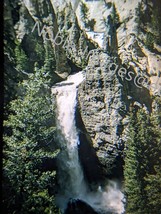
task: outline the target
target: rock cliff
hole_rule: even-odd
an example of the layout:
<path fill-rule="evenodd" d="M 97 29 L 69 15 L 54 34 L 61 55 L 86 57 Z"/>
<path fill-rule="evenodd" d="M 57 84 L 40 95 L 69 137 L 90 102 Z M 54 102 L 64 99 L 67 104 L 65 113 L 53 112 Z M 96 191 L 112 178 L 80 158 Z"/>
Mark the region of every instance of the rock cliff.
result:
<path fill-rule="evenodd" d="M 98 159 L 102 167 L 103 171 L 106 175 L 117 174 L 116 170 L 122 170 L 122 160 L 124 145 L 126 138 L 126 127 L 128 123 L 128 113 L 131 105 L 141 105 L 151 112 L 151 96 L 156 95 L 160 95 L 161 89 L 161 80 L 160 76 L 161 68 L 161 45 L 158 31 L 153 29 L 151 25 L 155 25 L 156 21 L 154 12 L 156 7 L 160 7 L 158 1 L 128 0 L 82 1 L 88 9 L 88 20 L 95 20 L 95 24 L 93 30 L 84 27 L 81 12 L 81 1 L 77 0 L 58 0 L 39 1 L 29 0 L 21 0 L 17 1 L 9 2 L 5 6 L 10 21 L 5 20 L 10 26 L 13 21 L 13 36 L 17 39 L 28 58 L 28 62 L 32 72 L 35 62 L 39 61 L 40 66 L 46 64 L 45 60 L 50 58 L 50 69 L 55 83 L 64 79 L 70 74 L 84 69 L 86 76 L 84 81 L 79 87 L 78 93 L 79 109 L 83 125 L 90 138 Z M 38 61 L 40 54 L 42 59 Z M 17 14 L 17 9 L 19 12 L 19 17 Z"/>

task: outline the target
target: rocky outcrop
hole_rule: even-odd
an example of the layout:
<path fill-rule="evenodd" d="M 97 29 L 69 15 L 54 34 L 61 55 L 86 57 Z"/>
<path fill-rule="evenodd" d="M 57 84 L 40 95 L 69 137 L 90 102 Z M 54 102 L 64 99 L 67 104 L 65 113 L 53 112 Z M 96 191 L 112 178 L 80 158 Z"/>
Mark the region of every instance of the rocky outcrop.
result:
<path fill-rule="evenodd" d="M 84 213 L 93 214 L 98 214 L 91 206 L 84 202 L 85 201 L 71 199 L 68 204 L 68 206 L 65 212 L 65 214 L 86 214 Z"/>
<path fill-rule="evenodd" d="M 85 70 L 86 72 L 86 78 L 79 88 L 78 100 L 82 119 L 87 131 L 90 136 L 98 158 L 106 174 L 114 173 L 116 176 L 116 170 L 121 171 L 122 169 L 119 163 L 121 164 L 124 147 L 124 142 L 126 142 L 126 129 L 128 122 L 128 114 L 130 106 L 144 106 L 148 111 L 152 110 L 151 102 L 152 104 L 151 95 L 159 95 L 161 89 L 160 68 L 160 56 L 157 51 L 147 49 L 145 42 L 145 36 L 143 32 L 138 35 L 137 29 L 138 29 L 136 18 L 136 9 L 140 1 L 113 1 L 115 8 L 115 14 L 110 1 L 106 1 L 106 13 L 102 11 L 102 18 L 106 18 L 105 14 L 112 17 L 119 18 L 119 22 L 116 26 L 113 21 L 110 27 L 109 20 L 104 27 L 104 31 L 107 39 L 110 31 L 110 39 L 112 43 L 111 47 L 115 49 L 110 49 L 109 40 L 104 40 L 104 44 L 103 51 L 96 52 L 89 58 L 88 65 Z M 144 11 L 146 8 L 146 3 L 142 2 Z M 96 3 L 93 2 L 94 7 Z"/>
<path fill-rule="evenodd" d="M 125 69 L 118 59 L 117 57 L 112 57 L 102 51 L 98 51 L 97 55 L 94 54 L 90 56 L 88 65 L 85 70 L 86 72 L 86 77 L 83 83 L 79 87 L 78 93 L 79 107 L 81 114 L 82 120 L 87 131 L 92 141 L 93 146 L 95 149 L 98 158 L 103 167 L 105 175 L 111 175 L 115 171 L 115 176 L 117 176 L 116 170 L 121 177 L 122 172 L 122 168 L 120 164 L 122 161 L 124 146 L 124 142 L 126 141 L 124 131 L 128 123 L 128 114 L 130 105 L 146 105 L 150 112 L 151 101 L 149 91 L 145 88 L 140 89 L 131 81 L 125 81 L 122 77 L 122 69 L 124 72 Z"/>
<path fill-rule="evenodd" d="M 25 48 L 27 47 L 24 45 L 24 50 L 30 57 L 33 65 L 33 63 L 36 47 L 36 39 L 38 40 L 42 50 L 41 51 L 44 56 L 47 49 L 48 55 L 52 54 L 53 59 L 52 63 L 55 67 L 52 72 L 56 82 L 66 78 L 72 71 L 73 73 L 72 66 L 75 65 L 79 68 L 77 71 L 83 69 L 81 68 L 87 64 L 86 58 L 89 50 L 95 47 L 94 43 L 88 40 L 87 36 L 84 31 L 80 29 L 77 20 L 74 10 L 73 6 L 70 2 L 49 1 L 39 1 L 25 0 L 16 3 L 20 5 L 20 16 L 17 22 L 14 27 L 16 31 L 16 36 L 20 43 L 23 44 L 30 44 L 30 47 Z M 35 62 L 39 59 L 35 58 Z M 30 53 L 33 52 L 31 57 Z"/>
<path fill-rule="evenodd" d="M 149 42 L 154 44 L 154 48 L 150 50 L 147 47 L 147 35 L 149 32 L 154 33 L 151 27 L 152 27 L 153 23 L 151 24 L 152 18 L 148 18 L 154 13 L 155 7 L 158 7 L 159 1 L 150 2 L 146 1 L 139 0 L 135 1 L 126 1 L 122 0 L 118 2 L 119 1 L 113 1 L 115 4 L 117 13 L 118 13 L 120 21 L 120 25 L 117 30 L 118 48 L 118 53 L 121 60 L 124 65 L 129 69 L 134 70 L 135 74 L 139 74 L 147 77 L 149 85 L 145 86 L 149 90 L 151 94 L 156 94 L 160 95 L 161 91 L 161 83 L 160 74 L 161 62 L 161 58 L 159 50 L 160 45 L 155 45 L 156 44 L 155 40 Z M 138 14 L 140 9 L 145 16 Z M 144 21 L 141 20 L 144 19 Z"/>
<path fill-rule="evenodd" d="M 111 57 L 107 53 L 100 52 L 97 59 L 97 63 L 95 56 L 91 56 L 89 60 L 89 66 L 86 70 L 86 78 L 84 82 L 80 85 L 79 89 L 79 93 L 78 97 L 82 119 L 86 128 L 86 129 L 90 136 L 97 155 L 104 168 L 104 171 L 108 174 L 110 174 L 110 170 L 116 159 L 120 154 L 123 149 L 123 142 L 121 138 L 123 127 L 123 119 L 127 111 L 127 104 L 124 98 L 124 86 L 120 82 L 119 77 L 116 73 L 116 66 L 118 63 L 115 58 Z"/>
<path fill-rule="evenodd" d="M 84 30 L 80 29 L 77 19 L 76 14 L 75 14 L 71 4 L 67 4 L 65 8 L 59 12 L 57 14 L 57 18 L 59 29 L 60 34 L 64 42 L 63 43 L 63 47 L 65 51 L 67 58 L 73 62 L 71 63 L 73 63 L 79 67 L 82 68 L 87 64 L 87 60 L 86 60 L 88 53 L 90 50 L 95 48 L 95 44 L 91 41 L 88 38 Z"/>
<path fill-rule="evenodd" d="M 160 94 L 160 68 L 161 58 L 158 54 L 159 50 L 159 46 L 155 45 L 157 51 L 148 50 L 145 43 L 146 37 L 144 31 L 138 34 L 137 9 L 140 2 L 142 2 L 142 11 L 147 10 L 147 3 L 140 0 L 134 1 L 98 1 L 84 1 L 89 9 L 89 19 L 94 18 L 96 22 L 94 28 L 96 34 L 90 40 L 86 29 L 84 29 L 80 13 L 81 1 L 59 1 L 53 0 L 46 2 L 35 3 L 35 1 L 29 0 L 24 0 L 24 10 L 28 10 L 21 16 L 18 25 L 17 36 L 20 34 L 24 43 L 28 34 L 27 25 L 32 31 L 34 23 L 39 22 L 41 30 L 45 26 L 40 43 L 45 47 L 46 41 L 54 54 L 55 58 L 56 68 L 53 72 L 55 76 L 55 82 L 65 78 L 72 72 L 76 72 L 84 68 L 86 73 L 86 78 L 79 88 L 78 96 L 80 113 L 85 129 L 89 136 L 97 157 L 102 167 L 105 174 L 113 174 L 112 170 L 116 169 L 120 172 L 122 169 L 121 164 L 124 146 L 126 139 L 126 127 L 128 123 L 128 119 L 127 115 L 130 105 L 144 105 L 151 112 L 151 101 L 150 94 Z M 104 41 L 102 46 L 100 40 L 94 39 L 100 32 L 104 34 Z M 99 46 L 99 50 L 90 54 L 90 51 L 95 49 Z M 89 177 L 89 164 L 85 169 Z M 21 34 L 21 30 L 25 32 L 25 36 Z M 33 35 L 36 36 L 38 32 L 35 31 Z M 80 156 L 85 157 L 82 153 Z"/>
<path fill-rule="evenodd" d="M 154 47 L 151 51 L 147 47 L 147 37 L 148 33 L 153 33 L 155 37 L 152 27 L 152 14 L 155 13 L 155 8 L 159 8 L 159 1 L 155 0 L 154 2 L 150 1 L 146 1 L 138 0 L 135 1 L 131 0 L 129 1 L 121 0 L 118 2 L 117 0 L 109 1 L 111 0 L 101 1 L 92 1 L 84 1 L 89 9 L 90 17 L 95 17 L 96 22 L 96 31 L 104 32 L 104 49 L 109 52 L 109 46 L 108 42 L 112 44 L 112 55 L 117 52 L 122 64 L 129 70 L 133 70 L 135 74 L 142 75 L 148 78 L 148 83 L 147 87 L 151 94 L 161 94 L 161 84 L 160 73 L 161 59 L 160 54 L 161 46 L 159 45 L 151 38 L 151 43 L 154 43 Z M 79 3 L 76 13 L 80 26 L 83 26 L 80 16 L 80 5 Z M 108 21 L 110 16 L 114 19 L 112 23 Z M 139 9 L 143 15 L 139 14 Z M 102 12 L 97 14 L 98 10 Z M 98 24 L 101 28 L 97 28 Z M 116 35 L 114 34 L 116 29 Z M 110 27 L 111 23 L 113 26 Z"/>
<path fill-rule="evenodd" d="M 48 46 L 48 52 L 52 52 L 54 56 L 53 60 L 53 64 L 55 64 L 56 68 L 56 69 L 52 71 L 55 76 L 56 80 L 67 77 L 71 71 L 70 67 L 68 64 L 64 49 L 63 49 L 62 45 L 56 45 L 60 43 L 58 43 L 59 36 L 58 27 L 56 16 L 51 4 L 50 1 L 45 2 L 43 1 L 36 1 L 24 0 L 21 4 L 21 8 L 22 14 L 19 21 L 15 27 L 17 30 L 17 38 L 21 41 L 19 42 L 24 43 L 27 39 L 27 43 L 32 45 L 34 46 L 30 47 L 30 51 L 31 53 L 31 49 L 35 49 L 35 40 L 33 43 L 33 40 L 38 39 L 39 42 L 40 40 L 40 44 L 43 48 L 44 50 L 44 54 L 45 56 L 45 51 Z M 59 79 L 57 75 L 61 77 Z"/>
<path fill-rule="evenodd" d="M 161 70 L 161 46 L 155 41 L 152 49 L 148 48 L 146 42 L 148 33 L 153 33 L 149 23 L 147 21 L 138 34 L 139 24 L 137 14 L 138 7 L 140 2 L 142 11 L 152 13 L 153 3 L 149 1 L 118 0 L 92 1 L 83 1 L 87 6 L 89 10 L 89 19 L 95 19 L 94 31 L 89 32 L 84 28 L 80 14 L 80 1 L 76 0 L 54 0 L 44 1 L 24 0 L 13 3 L 15 9 L 19 11 L 19 16 L 8 6 L 7 16 L 11 18 L 12 23 L 8 22 L 10 26 L 14 26 L 14 32 L 12 36 L 18 40 L 28 59 L 28 68 L 31 73 L 36 61 L 41 66 L 49 67 L 54 80 L 53 84 L 64 79 L 73 72 L 77 72 L 84 69 L 86 74 L 86 78 L 79 88 L 78 92 L 79 110 L 84 128 L 90 139 L 90 146 L 94 148 L 94 153 L 97 157 L 102 167 L 105 174 L 112 174 L 111 170 L 115 168 L 122 170 L 120 163 L 123 154 L 124 144 L 126 140 L 126 127 L 128 123 L 128 115 L 130 105 L 141 105 L 151 111 L 151 95 L 160 95 L 161 91 L 161 80 L 160 76 Z M 13 22 L 12 14 L 17 17 Z M 104 34 L 104 41 L 100 38 Z M 158 1 L 154 0 L 155 7 Z M 90 33 L 92 39 L 88 39 Z M 87 174 L 90 174 L 88 166 Z M 82 161 L 85 162 L 85 155 Z M 86 147 L 82 146 L 82 151 Z"/>

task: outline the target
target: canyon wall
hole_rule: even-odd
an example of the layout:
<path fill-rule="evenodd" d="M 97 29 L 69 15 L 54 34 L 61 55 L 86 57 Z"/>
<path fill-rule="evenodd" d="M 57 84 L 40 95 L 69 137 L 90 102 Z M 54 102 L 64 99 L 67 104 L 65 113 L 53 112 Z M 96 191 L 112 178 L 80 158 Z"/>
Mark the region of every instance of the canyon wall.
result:
<path fill-rule="evenodd" d="M 17 40 L 28 57 L 28 61 L 31 66 L 31 70 L 37 60 L 34 56 L 37 42 L 41 47 L 44 53 L 50 53 L 50 61 L 54 66 L 51 70 L 51 74 L 53 78 L 53 84 L 66 79 L 68 75 L 79 71 L 84 70 L 86 75 L 78 90 L 78 109 L 82 122 L 83 130 L 89 137 L 90 145 L 94 150 L 101 168 L 104 175 L 113 175 L 117 176 L 122 170 L 122 164 L 124 152 L 124 144 L 126 140 L 126 129 L 128 122 L 128 113 L 131 106 L 142 106 L 151 112 L 152 95 L 160 95 L 161 91 L 161 80 L 160 76 L 161 68 L 161 47 L 158 41 L 152 40 L 150 36 L 153 32 L 151 26 L 151 22 L 146 14 L 152 15 L 153 7 L 158 5 L 158 1 L 151 2 L 151 1 L 132 0 L 94 1 L 83 1 L 86 5 L 88 9 L 88 19 L 96 21 L 93 29 L 84 26 L 81 13 L 81 2 L 69 0 L 63 1 L 50 0 L 46 1 L 23 0 L 19 1 L 8 2 L 5 6 L 7 17 L 6 24 L 12 22 L 14 27 L 12 36 Z M 139 17 L 142 13 L 144 19 L 143 23 L 140 24 Z M 20 11 L 19 15 L 15 11 Z M 142 12 L 138 15 L 138 11 Z"/>

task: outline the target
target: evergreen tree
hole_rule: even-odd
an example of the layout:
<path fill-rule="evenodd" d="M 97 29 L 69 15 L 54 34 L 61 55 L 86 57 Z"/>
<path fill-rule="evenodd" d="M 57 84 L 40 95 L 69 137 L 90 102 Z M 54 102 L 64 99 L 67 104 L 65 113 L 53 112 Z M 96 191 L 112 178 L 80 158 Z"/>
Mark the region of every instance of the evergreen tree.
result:
<path fill-rule="evenodd" d="M 139 34 L 142 28 L 143 22 L 143 17 L 144 15 L 142 6 L 142 2 L 140 2 L 139 1 L 138 6 L 135 11 L 136 18 L 135 19 L 135 20 L 137 24 L 137 33 Z"/>
<path fill-rule="evenodd" d="M 137 151 L 135 142 L 136 142 L 135 119 L 133 115 L 131 113 L 130 117 L 131 116 L 129 123 L 129 137 L 126 144 L 126 153 L 124 170 L 125 184 L 125 192 L 127 203 L 126 211 L 130 214 L 131 213 L 137 213 L 137 208 L 139 205 L 139 201 L 138 196 L 140 196 L 140 192 L 138 176 L 138 168 Z"/>
<path fill-rule="evenodd" d="M 88 19 L 89 11 L 89 10 L 85 3 L 81 2 L 81 6 L 80 4 L 81 8 L 80 7 L 81 17 L 84 23 L 86 23 Z"/>
<path fill-rule="evenodd" d="M 21 91 L 21 95 L 10 103 L 10 109 L 11 113 L 6 121 L 4 121 L 5 132 L 4 137 L 4 148 L 3 155 L 4 153 L 3 170 L 3 203 L 4 213 L 13 213 L 17 214 L 22 213 L 26 214 L 31 213 L 35 214 L 44 213 L 58 213 L 55 205 L 54 198 L 55 170 L 50 171 L 42 168 L 44 164 L 45 160 L 55 158 L 57 151 L 54 144 L 54 135 L 55 131 L 53 111 L 53 106 L 51 102 L 49 83 L 50 83 L 50 79 L 48 73 L 41 70 L 35 69 L 35 73 L 30 75 L 28 80 L 24 80 L 20 86 Z"/>
<path fill-rule="evenodd" d="M 87 19 L 89 18 L 89 9 L 85 3 L 81 2 L 80 9 L 81 17 L 84 24 L 85 28 L 87 28 L 92 31 L 94 30 L 95 23 L 96 23 L 95 19 L 90 19 L 92 20 Z"/>
<path fill-rule="evenodd" d="M 125 161 L 124 175 L 125 177 L 125 192 L 127 199 L 127 213 L 130 214 L 141 214 L 145 213 L 148 214 L 148 210 L 146 208 L 146 194 L 144 189 L 145 187 L 144 177 L 146 173 L 146 161 L 147 161 L 145 156 L 146 148 L 146 138 L 150 140 L 147 127 L 148 127 L 149 123 L 149 118 L 145 111 L 141 109 L 137 113 L 134 109 L 130 116 L 129 129 L 129 133 L 127 143 L 127 147 Z"/>
<path fill-rule="evenodd" d="M 154 37 L 152 33 L 148 32 L 146 34 L 145 46 L 150 50 L 153 50 L 154 46 Z"/>
<path fill-rule="evenodd" d="M 19 71 L 27 71 L 28 63 L 28 59 L 26 55 L 19 42 L 17 40 L 16 42 L 15 53 L 16 65 L 16 69 Z"/>
<path fill-rule="evenodd" d="M 129 131 L 127 144 L 127 148 L 125 160 L 125 168 L 124 172 L 125 180 L 125 193 L 127 197 L 127 214 L 159 214 L 161 209 L 161 181 L 160 177 L 161 173 L 161 129 L 160 130 L 161 118 L 160 107 L 158 107 L 156 112 L 154 110 L 151 116 L 143 109 L 139 109 L 137 112 L 133 111 L 130 121 L 129 126 Z M 161 102 L 157 100 L 160 106 Z"/>
<path fill-rule="evenodd" d="M 149 164 L 149 168 L 146 175 L 145 180 L 147 184 L 146 185 L 145 189 L 147 194 L 148 200 L 148 205 L 151 212 L 152 213 L 159 214 L 161 209 L 161 101 L 160 97 L 155 99 L 156 110 L 153 110 L 152 114 L 151 115 L 151 119 L 152 129 L 151 127 L 152 138 L 151 147 L 149 151 L 149 155 L 148 160 Z"/>
<path fill-rule="evenodd" d="M 156 1 L 154 5 L 153 3 L 152 15 L 151 24 L 152 30 L 154 34 L 155 42 L 159 44 L 160 46 L 161 44 L 161 11 L 160 13 L 161 9 L 161 5 L 159 1 Z"/>
<path fill-rule="evenodd" d="M 113 4 L 112 6 L 111 17 L 113 21 L 113 24 L 115 28 L 116 30 L 120 22 L 120 19 L 118 14 L 114 3 Z"/>
<path fill-rule="evenodd" d="M 49 72 L 51 80 L 51 84 L 53 85 L 55 83 L 55 79 L 53 79 L 53 73 L 56 69 L 56 62 L 55 55 L 53 51 L 49 45 L 49 44 L 46 43 L 45 48 L 45 54 L 44 65 L 44 69 L 48 72 Z"/>
<path fill-rule="evenodd" d="M 144 178 L 148 169 L 149 169 L 149 162 L 148 157 L 149 159 L 149 154 L 150 146 L 152 141 L 151 128 L 150 118 L 149 113 L 144 110 L 146 109 L 139 109 L 137 113 L 137 122 L 136 126 L 137 130 L 136 136 L 137 140 L 137 146 L 136 148 L 138 152 L 138 156 L 137 158 L 139 163 L 138 168 L 138 178 L 140 183 L 140 187 L 141 195 L 140 194 L 141 202 L 141 206 L 139 207 L 138 208 L 140 213 L 143 213 L 150 214 L 149 209 L 147 209 L 147 196 L 145 190 L 146 183 Z"/>

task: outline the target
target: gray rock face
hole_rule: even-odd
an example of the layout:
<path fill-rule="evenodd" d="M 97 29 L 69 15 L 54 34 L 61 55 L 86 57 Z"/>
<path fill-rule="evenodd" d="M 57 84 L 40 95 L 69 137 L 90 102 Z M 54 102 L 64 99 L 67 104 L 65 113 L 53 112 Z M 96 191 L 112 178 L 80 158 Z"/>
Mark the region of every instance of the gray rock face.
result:
<path fill-rule="evenodd" d="M 45 49 L 46 43 L 54 53 L 55 57 L 56 69 L 54 73 L 64 79 L 71 73 L 71 67 L 68 62 L 70 61 L 77 66 L 81 68 L 85 65 L 86 61 L 86 57 L 88 53 L 88 49 L 95 48 L 94 44 L 90 41 L 88 39 L 85 33 L 80 28 L 77 21 L 76 15 L 73 8 L 71 3 L 66 1 L 62 2 L 60 1 L 36 2 L 32 0 L 24 0 L 24 3 L 22 5 L 23 10 L 26 11 L 20 19 L 16 27 L 17 29 L 17 37 L 21 40 L 23 40 L 24 36 L 30 33 L 36 33 L 37 32 L 36 36 L 39 35 L 42 39 L 42 45 Z"/>
<path fill-rule="evenodd" d="M 136 10 L 138 3 L 142 0 L 131 0 L 127 1 L 123 0 L 113 0 L 116 10 L 116 15 L 112 11 L 112 5 L 110 0 L 92 2 L 83 0 L 87 5 L 89 9 L 89 18 L 94 18 L 96 22 L 95 33 L 100 33 L 104 34 L 104 41 L 103 48 L 104 52 L 100 49 L 98 54 L 88 55 L 89 51 L 100 45 L 87 38 L 87 32 L 84 30 L 80 15 L 80 1 L 76 0 L 56 0 L 44 1 L 24 0 L 16 2 L 20 2 L 20 18 L 14 26 L 15 35 L 20 42 L 24 44 L 31 44 L 27 48 L 30 55 L 35 47 L 36 42 L 38 39 L 40 44 L 45 50 L 46 44 L 54 55 L 53 63 L 57 64 L 52 72 L 56 83 L 66 78 L 71 72 L 77 72 L 85 67 L 86 77 L 84 81 L 79 87 L 78 94 L 79 110 L 86 130 L 91 139 L 92 145 L 96 152 L 98 158 L 103 167 L 104 172 L 108 174 L 113 167 L 115 162 L 122 154 L 123 144 L 126 140 L 126 129 L 128 122 L 127 114 L 129 110 L 130 103 L 137 105 L 145 105 L 150 111 L 151 105 L 150 94 L 159 93 L 161 83 L 160 72 L 161 65 L 160 46 L 154 43 L 155 52 L 149 51 L 144 44 L 145 38 L 144 31 L 137 35 Z M 147 78 L 148 86 L 140 88 L 134 81 L 136 76 L 142 74 Z M 42 36 L 38 36 L 37 28 L 33 33 L 32 30 L 37 21 L 42 31 Z M 111 19 L 107 20 L 108 17 L 112 17 L 117 15 L 119 18 L 118 26 L 114 26 L 114 22 Z M 127 73 L 123 76 L 119 74 L 118 69 L 123 66 L 127 69 Z M 127 80 L 128 72 L 132 72 L 132 80 Z M 143 3 L 144 9 L 146 9 L 144 1 Z M 152 83 L 155 87 L 151 88 Z M 72 67 L 76 67 L 75 71 Z"/>
<path fill-rule="evenodd" d="M 65 54 L 70 61 L 71 59 L 72 63 L 73 63 L 79 67 L 81 67 L 85 65 L 86 59 L 88 52 L 88 50 L 95 47 L 93 43 L 92 42 L 88 40 L 87 36 L 83 30 L 81 30 L 78 24 L 75 13 L 74 12 L 71 5 L 69 3 L 64 10 L 57 14 L 57 17 L 59 29 L 60 34 L 63 39 L 63 47 L 65 51 Z"/>
<path fill-rule="evenodd" d="M 110 57 L 105 53 L 100 52 L 98 58 L 96 59 L 95 55 L 90 57 L 88 65 L 86 69 L 86 78 L 84 82 L 80 85 L 78 97 L 82 119 L 86 128 L 86 129 L 90 136 L 97 155 L 100 161 L 104 167 L 105 172 L 108 173 L 117 157 L 120 153 L 123 148 L 121 137 L 123 128 L 122 121 L 125 115 L 126 111 L 126 105 L 123 99 L 123 87 L 116 72 L 116 58 Z"/>
<path fill-rule="evenodd" d="M 15 26 L 17 39 L 22 43 L 26 41 L 27 39 L 27 42 L 31 47 L 33 43 L 32 39 L 34 38 L 40 41 L 41 39 L 41 45 L 45 50 L 47 46 L 48 46 L 51 52 L 55 55 L 55 59 L 53 59 L 53 65 L 55 62 L 56 66 L 56 68 L 57 69 L 53 70 L 53 76 L 54 74 L 57 79 L 65 78 L 70 74 L 71 70 L 70 66 L 69 66 L 67 61 L 67 57 L 63 48 L 63 44 L 61 41 L 61 45 L 59 39 L 63 40 L 62 39 L 61 36 L 59 32 L 58 25 L 56 17 L 56 14 L 52 7 L 52 5 L 49 1 L 45 2 L 43 1 L 37 2 L 30 0 L 25 0 L 19 5 L 21 5 L 20 10 L 22 11 L 22 15 L 21 15 L 19 20 Z M 57 78 L 57 74 L 59 77 L 61 78 Z M 34 46 L 29 48 L 34 48 Z"/>
<path fill-rule="evenodd" d="M 116 9 L 116 13 L 119 17 L 119 22 L 118 26 L 115 26 L 115 31 L 113 30 L 112 23 L 111 25 L 106 21 L 107 25 L 104 29 L 104 41 L 103 48 L 105 53 L 101 52 L 98 56 L 92 56 L 89 58 L 88 65 L 86 69 L 86 78 L 79 88 L 79 92 L 78 96 L 80 112 L 86 129 L 90 136 L 97 155 L 100 162 L 103 166 L 105 173 L 110 173 L 109 170 L 113 168 L 118 158 L 121 157 L 123 148 L 126 141 L 129 107 L 131 104 L 135 106 L 145 106 L 151 112 L 151 102 L 150 94 L 159 94 L 161 89 L 159 85 L 160 79 L 158 72 L 160 69 L 160 57 L 155 50 L 153 53 L 147 49 L 144 43 L 145 39 L 144 33 L 142 32 L 138 35 L 137 31 L 136 14 L 136 10 L 139 1 L 126 1 L 122 0 L 118 1 L 114 1 Z M 108 14 L 112 14 L 111 7 L 108 6 L 110 1 L 106 0 L 106 13 L 102 10 L 102 17 L 106 18 Z M 140 82 L 142 74 L 147 83 L 144 87 Z M 129 77 L 130 71 L 133 77 L 129 79 Z M 159 46 L 155 47 L 159 52 Z M 118 68 L 115 67 L 119 64 Z M 122 70 L 124 74 L 121 74 Z"/>

